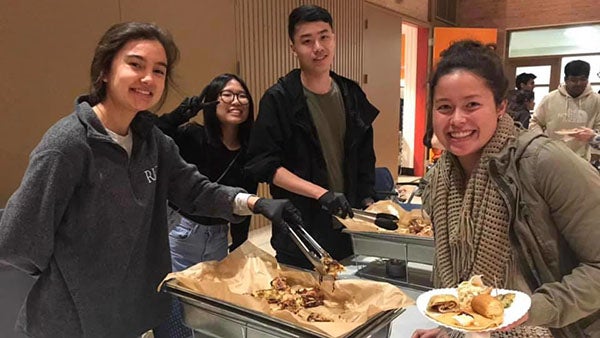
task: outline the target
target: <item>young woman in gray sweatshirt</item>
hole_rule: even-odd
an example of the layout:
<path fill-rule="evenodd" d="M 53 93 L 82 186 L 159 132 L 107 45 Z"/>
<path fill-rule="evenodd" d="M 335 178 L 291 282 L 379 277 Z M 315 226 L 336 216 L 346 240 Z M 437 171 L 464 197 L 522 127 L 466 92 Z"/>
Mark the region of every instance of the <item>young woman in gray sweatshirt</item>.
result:
<path fill-rule="evenodd" d="M 156 292 L 157 285 L 171 269 L 167 233 L 166 200 L 172 201 L 188 214 L 222 218 L 236 223 L 252 212 L 263 214 L 277 226 L 285 222 L 301 222 L 299 214 L 289 201 L 261 199 L 238 188 L 228 187 L 213 183 L 182 159 L 174 142 L 154 126 L 147 110 L 159 104 L 164 100 L 173 66 L 178 57 L 178 50 L 169 34 L 153 24 L 131 22 L 114 25 L 105 34 L 97 45 L 91 67 L 91 94 L 77 98 L 74 112 L 51 127 L 30 156 L 30 162 L 20 186 L 9 200 L 0 221 L 0 262 L 10 264 L 38 278 L 23 305 L 17 324 L 29 337 L 133 337 L 157 326 L 165 319 L 169 309 L 169 296 Z"/>

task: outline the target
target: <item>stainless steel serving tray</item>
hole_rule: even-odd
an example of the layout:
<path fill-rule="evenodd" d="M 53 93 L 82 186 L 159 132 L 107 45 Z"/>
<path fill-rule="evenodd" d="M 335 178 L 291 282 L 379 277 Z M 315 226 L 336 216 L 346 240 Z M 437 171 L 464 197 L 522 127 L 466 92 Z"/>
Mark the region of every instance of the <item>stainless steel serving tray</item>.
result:
<path fill-rule="evenodd" d="M 268 315 L 223 301 L 194 293 L 177 285 L 176 281 L 172 280 L 163 284 L 162 291 L 167 292 L 177 297 L 183 303 L 184 317 L 184 323 L 193 330 L 212 337 L 242 337 L 246 338 L 261 337 L 328 337 L 327 335 L 307 329 Z M 390 323 L 405 310 L 401 308 L 385 311 L 371 318 L 365 323 L 343 337 L 389 337 L 391 330 Z"/>
<path fill-rule="evenodd" d="M 371 232 L 360 232 L 344 229 L 343 232 L 348 233 L 351 237 L 355 254 L 360 255 L 403 260 L 411 262 L 426 264 L 433 264 L 434 248 L 434 242 L 432 237 Z"/>

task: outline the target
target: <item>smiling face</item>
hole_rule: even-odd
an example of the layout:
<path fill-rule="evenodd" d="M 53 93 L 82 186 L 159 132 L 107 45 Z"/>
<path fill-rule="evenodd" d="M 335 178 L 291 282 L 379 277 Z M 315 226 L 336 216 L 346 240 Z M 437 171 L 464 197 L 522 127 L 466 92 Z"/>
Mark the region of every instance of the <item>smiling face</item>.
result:
<path fill-rule="evenodd" d="M 120 51 L 115 55 L 108 75 L 103 79 L 107 86 L 107 94 L 104 102 L 114 107 L 120 111 L 134 113 L 149 109 L 159 101 L 164 91 L 167 67 L 167 59 L 165 51 L 160 42 L 153 40 L 134 40 L 126 43 Z"/>
<path fill-rule="evenodd" d="M 329 23 L 322 21 L 317 21 L 313 22 L 305 22 L 297 24 L 291 46 L 292 51 L 298 58 L 302 71 L 309 73 L 328 73 L 332 64 L 335 52 L 335 36 Z"/>
<path fill-rule="evenodd" d="M 505 113 L 505 101 L 497 108 L 493 94 L 484 79 L 472 72 L 465 70 L 457 70 L 441 77 L 434 88 L 433 101 L 433 126 L 435 134 L 445 149 L 458 157 L 461 164 L 466 170 L 471 169 L 478 161 L 484 147 L 495 133 L 498 117 Z"/>
<path fill-rule="evenodd" d="M 238 125 L 246 121 L 248 117 L 249 105 L 247 100 L 242 99 L 243 102 L 240 102 L 240 96 L 248 98 L 248 95 L 241 84 L 236 80 L 232 78 L 222 89 L 219 96 L 219 103 L 216 108 L 216 116 L 220 123 L 224 125 Z M 232 100 L 230 103 L 224 101 Z"/>

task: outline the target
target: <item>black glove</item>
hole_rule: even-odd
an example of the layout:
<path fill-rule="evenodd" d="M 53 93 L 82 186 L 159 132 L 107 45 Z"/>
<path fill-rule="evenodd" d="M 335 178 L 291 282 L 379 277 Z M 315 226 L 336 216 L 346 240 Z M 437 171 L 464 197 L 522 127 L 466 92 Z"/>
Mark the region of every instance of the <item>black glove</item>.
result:
<path fill-rule="evenodd" d="M 261 214 L 273 222 L 273 225 L 281 228 L 287 231 L 284 225 L 286 223 L 290 225 L 298 225 L 302 226 L 303 222 L 300 213 L 288 199 L 271 199 L 261 198 L 255 202 L 253 210 L 254 213 Z"/>
<path fill-rule="evenodd" d="M 170 113 L 177 119 L 180 125 L 181 124 L 186 122 L 190 119 L 197 115 L 199 111 L 205 108 L 212 106 L 216 106 L 220 101 L 203 102 L 201 96 L 193 96 L 185 98 L 177 108 Z"/>
<path fill-rule="evenodd" d="M 320 197 L 319 196 L 318 202 L 321 204 L 322 208 L 326 210 L 332 214 L 344 218 L 349 217 L 353 218 L 354 216 L 351 205 L 346 198 L 343 193 L 339 193 L 331 191 L 328 191 Z"/>

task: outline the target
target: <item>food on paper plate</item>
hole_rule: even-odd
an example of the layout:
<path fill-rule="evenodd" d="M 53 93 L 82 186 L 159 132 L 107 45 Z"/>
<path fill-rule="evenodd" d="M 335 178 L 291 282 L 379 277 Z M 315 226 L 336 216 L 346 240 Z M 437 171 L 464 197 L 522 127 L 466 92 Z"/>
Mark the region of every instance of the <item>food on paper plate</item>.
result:
<path fill-rule="evenodd" d="M 489 294 L 481 294 L 474 297 L 471 302 L 471 306 L 476 313 L 480 314 L 485 317 L 491 319 L 503 316 L 504 312 L 504 307 L 502 303 L 497 299 Z"/>
<path fill-rule="evenodd" d="M 514 293 L 506 293 L 504 294 L 500 294 L 495 297 L 497 299 L 500 301 L 505 309 L 510 307 L 512 304 L 515 298 L 516 294 Z"/>
<path fill-rule="evenodd" d="M 251 293 L 253 297 L 264 299 L 270 304 L 275 304 L 278 310 L 287 310 L 298 315 L 305 320 L 316 322 L 326 322 L 332 320 L 326 316 L 308 311 L 306 309 L 324 305 L 324 296 L 318 287 L 305 287 L 298 285 L 290 286 L 285 277 L 277 277 L 270 282 L 273 288 L 269 289 L 258 290 Z"/>
<path fill-rule="evenodd" d="M 492 288 L 484 284 L 480 275 L 475 275 L 468 280 L 460 283 L 457 288 L 457 297 L 452 294 L 440 294 L 434 295 L 429 298 L 426 310 L 426 315 L 445 325 L 475 332 L 496 328 L 502 324 L 504 317 L 505 301 L 510 305 L 514 299 L 515 294 L 500 295 L 495 297 L 491 296 Z"/>
<path fill-rule="evenodd" d="M 457 290 L 459 302 L 459 306 L 460 310 L 465 311 L 472 311 L 471 302 L 474 297 L 481 294 L 487 294 L 491 293 L 492 288 L 484 285 L 481 275 L 473 275 L 468 281 L 464 281 L 459 284 Z"/>
<path fill-rule="evenodd" d="M 430 298 L 427 308 L 427 310 L 435 312 L 443 313 L 450 312 L 454 312 L 458 311 L 458 299 L 454 295 L 444 294 L 439 295 L 435 295 Z"/>
<path fill-rule="evenodd" d="M 466 327 L 471 325 L 474 321 L 474 317 L 473 316 L 466 313 L 461 313 L 459 314 L 452 317 L 452 318 L 458 325 Z"/>
<path fill-rule="evenodd" d="M 430 316 L 440 323 L 445 325 L 470 331 L 477 332 L 498 327 L 504 319 L 499 317 L 492 319 L 487 318 L 475 312 L 466 312 L 462 311 L 460 312 L 450 312 L 442 314 L 438 314 L 437 316 Z"/>

